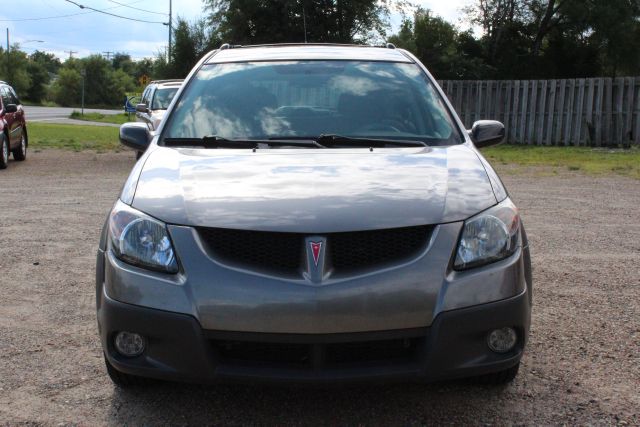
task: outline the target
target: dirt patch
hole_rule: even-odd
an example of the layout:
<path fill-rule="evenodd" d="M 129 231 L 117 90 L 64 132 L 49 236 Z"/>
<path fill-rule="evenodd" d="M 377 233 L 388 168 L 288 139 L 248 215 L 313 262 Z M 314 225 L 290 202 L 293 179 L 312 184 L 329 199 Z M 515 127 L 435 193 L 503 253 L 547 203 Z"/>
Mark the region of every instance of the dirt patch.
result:
<path fill-rule="evenodd" d="M 432 384 L 316 389 L 227 386 L 209 387 L 161 383 L 144 390 L 124 391 L 112 386 L 104 369 L 95 318 L 94 263 L 100 228 L 135 160 L 132 152 L 100 154 L 47 151 L 32 153 L 25 163 L 12 162 L 0 175 L 0 424 L 34 423 L 113 424 L 391 424 L 640 424 L 640 181 L 618 177 L 591 177 L 567 170 L 549 175 L 536 168 L 515 172 L 507 165 L 503 179 L 521 210 L 533 249 L 534 281 L 534 308 L 531 338 L 520 374 L 513 384 L 502 388 L 488 388 L 462 382 Z"/>

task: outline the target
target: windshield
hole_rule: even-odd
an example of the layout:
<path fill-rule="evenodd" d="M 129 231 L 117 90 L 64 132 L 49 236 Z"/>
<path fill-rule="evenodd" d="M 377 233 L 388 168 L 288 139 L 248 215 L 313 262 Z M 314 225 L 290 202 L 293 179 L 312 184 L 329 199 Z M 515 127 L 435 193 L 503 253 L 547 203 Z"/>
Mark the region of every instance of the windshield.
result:
<path fill-rule="evenodd" d="M 152 110 L 166 110 L 170 104 L 173 98 L 178 91 L 179 87 L 168 87 L 166 88 L 160 88 L 156 90 L 153 99 L 151 107 Z"/>
<path fill-rule="evenodd" d="M 205 65 L 190 82 L 165 126 L 164 138 L 202 138 L 213 135 L 228 139 L 311 138 L 329 134 L 366 138 L 419 140 L 431 145 L 447 145 L 461 143 L 461 137 L 438 93 L 417 64 L 367 61 L 288 61 L 283 62 L 227 63 Z"/>

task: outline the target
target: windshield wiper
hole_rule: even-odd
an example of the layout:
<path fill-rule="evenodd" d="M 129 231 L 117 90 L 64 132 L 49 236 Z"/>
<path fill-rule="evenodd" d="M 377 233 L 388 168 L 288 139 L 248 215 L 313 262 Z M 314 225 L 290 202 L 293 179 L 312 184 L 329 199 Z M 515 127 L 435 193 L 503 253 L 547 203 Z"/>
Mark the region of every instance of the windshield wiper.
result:
<path fill-rule="evenodd" d="M 298 140 L 290 140 L 277 138 L 273 139 L 229 139 L 222 137 L 212 135 L 199 138 L 164 138 L 164 145 L 170 147 L 192 147 L 215 148 L 259 149 L 261 145 L 266 145 L 272 147 L 282 147 L 287 146 L 325 148 L 312 139 Z"/>
<path fill-rule="evenodd" d="M 332 134 L 322 134 L 314 140 L 323 146 L 327 147 L 342 146 L 371 147 L 383 147 L 387 146 L 410 147 L 429 147 L 424 141 L 384 139 L 376 138 L 350 137 Z"/>
<path fill-rule="evenodd" d="M 164 138 L 164 145 L 168 147 L 192 147 L 215 148 L 239 148 L 248 149 L 257 148 L 257 143 L 244 140 L 233 140 L 213 135 L 209 136 L 205 136 L 201 138 Z"/>

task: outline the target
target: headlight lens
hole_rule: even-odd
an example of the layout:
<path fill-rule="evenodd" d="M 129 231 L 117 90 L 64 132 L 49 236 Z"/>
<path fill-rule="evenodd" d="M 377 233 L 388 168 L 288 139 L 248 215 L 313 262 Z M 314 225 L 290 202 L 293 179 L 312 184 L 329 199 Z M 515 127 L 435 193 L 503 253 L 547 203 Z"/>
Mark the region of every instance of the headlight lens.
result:
<path fill-rule="evenodd" d="M 496 206 L 466 221 L 458 246 L 454 268 L 458 270 L 469 269 L 501 260 L 511 256 L 517 249 L 520 220 L 517 209 L 511 200 L 507 199 Z"/>
<path fill-rule="evenodd" d="M 165 224 L 138 211 L 118 200 L 110 215 L 109 226 L 112 250 L 119 259 L 130 264 L 145 268 L 168 273 L 178 273 L 178 267 L 172 245 Z"/>

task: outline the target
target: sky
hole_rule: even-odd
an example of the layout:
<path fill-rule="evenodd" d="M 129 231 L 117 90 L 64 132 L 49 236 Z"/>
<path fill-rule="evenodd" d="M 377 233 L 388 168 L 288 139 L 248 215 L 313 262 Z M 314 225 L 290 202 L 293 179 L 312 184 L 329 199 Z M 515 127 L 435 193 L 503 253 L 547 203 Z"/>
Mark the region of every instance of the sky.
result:
<path fill-rule="evenodd" d="M 83 57 L 93 54 L 107 55 L 107 52 L 126 52 L 136 59 L 155 56 L 158 52 L 164 52 L 168 42 L 168 27 L 161 22 L 168 22 L 169 0 L 22 0 L 11 7 L 0 7 L 0 42 L 6 48 L 6 31 L 8 27 L 10 44 L 19 43 L 23 51 L 32 52 L 36 49 L 54 54 L 63 60 L 69 57 L 69 51 L 73 51 L 73 57 Z M 455 24 L 459 24 L 460 9 L 472 0 L 418 0 L 414 2 Z M 173 13 L 174 23 L 177 16 L 190 20 L 204 16 L 202 0 L 173 0 Z M 88 7 L 129 18 L 150 21 L 154 23 L 139 22 L 90 11 Z M 400 20 L 399 15 L 393 14 L 391 18 L 393 30 L 397 30 Z M 72 3 L 85 6 L 84 10 Z"/>

